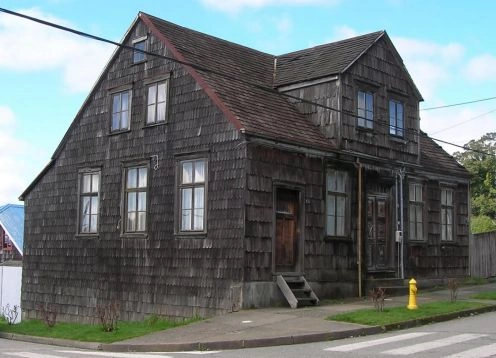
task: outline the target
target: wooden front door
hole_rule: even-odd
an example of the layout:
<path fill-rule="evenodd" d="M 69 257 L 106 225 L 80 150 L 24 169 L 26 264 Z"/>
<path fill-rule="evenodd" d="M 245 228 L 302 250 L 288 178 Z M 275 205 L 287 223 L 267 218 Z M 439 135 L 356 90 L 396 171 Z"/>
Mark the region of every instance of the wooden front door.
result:
<path fill-rule="evenodd" d="M 368 195 L 367 200 L 367 230 L 366 234 L 367 264 L 368 271 L 386 269 L 389 261 L 388 253 L 389 249 L 388 214 L 388 202 L 386 197 Z"/>
<path fill-rule="evenodd" d="M 298 218 L 299 206 L 299 191 L 287 189 L 278 188 L 276 194 L 276 209 L 275 218 L 276 222 L 275 237 L 275 270 L 278 272 L 294 272 L 297 268 L 298 258 L 299 222 Z"/>

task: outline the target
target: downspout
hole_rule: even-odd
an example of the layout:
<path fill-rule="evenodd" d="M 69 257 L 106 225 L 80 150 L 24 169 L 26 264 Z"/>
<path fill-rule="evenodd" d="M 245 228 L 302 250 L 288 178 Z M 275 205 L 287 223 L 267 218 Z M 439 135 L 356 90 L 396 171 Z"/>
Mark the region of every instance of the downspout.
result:
<path fill-rule="evenodd" d="M 396 223 L 395 228 L 396 232 L 400 231 L 400 222 L 398 219 L 399 207 L 398 186 L 398 175 L 395 175 L 395 214 L 394 219 Z M 401 256 L 400 249 L 400 244 L 397 239 L 395 245 L 397 248 L 397 277 L 401 277 L 401 269 L 400 256 Z M 400 238 L 401 240 L 401 235 Z"/>
<path fill-rule="evenodd" d="M 403 192 L 403 190 L 404 168 L 399 171 L 400 183 L 400 218 L 401 240 L 400 245 L 401 253 L 400 257 L 401 261 L 401 278 L 404 279 L 404 223 Z"/>
<path fill-rule="evenodd" d="M 357 240 L 357 254 L 358 276 L 358 285 L 359 297 L 362 298 L 362 165 L 357 158 L 358 183 L 358 206 Z"/>

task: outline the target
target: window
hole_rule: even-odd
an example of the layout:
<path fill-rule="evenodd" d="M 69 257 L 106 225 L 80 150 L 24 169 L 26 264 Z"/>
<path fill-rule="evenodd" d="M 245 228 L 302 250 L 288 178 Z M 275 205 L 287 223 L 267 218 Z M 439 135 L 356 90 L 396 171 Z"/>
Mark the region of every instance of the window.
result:
<path fill-rule="evenodd" d="M 404 133 L 404 117 L 403 104 L 400 102 L 394 100 L 390 100 L 389 103 L 390 130 L 390 134 L 396 136 L 403 137 Z"/>
<path fill-rule="evenodd" d="M 79 178 L 80 178 L 79 189 L 79 234 L 96 234 L 98 230 L 99 208 L 99 198 L 100 176 L 100 171 L 89 171 L 80 173 Z"/>
<path fill-rule="evenodd" d="M 154 83 L 148 86 L 147 113 L 147 117 L 146 124 L 154 124 L 158 123 L 165 122 L 166 118 L 167 95 L 168 87 L 168 81 Z"/>
<path fill-rule="evenodd" d="M 131 90 L 127 91 L 116 93 L 112 95 L 112 111 L 111 130 L 112 132 L 125 130 L 129 129 L 130 115 L 130 110 Z"/>
<path fill-rule="evenodd" d="M 329 236 L 345 236 L 346 217 L 347 195 L 346 190 L 347 172 L 330 169 L 327 172 L 327 186 L 326 209 L 327 220 L 326 221 L 326 234 Z"/>
<path fill-rule="evenodd" d="M 197 159 L 195 160 L 189 160 L 180 162 L 180 169 L 179 193 L 180 207 L 179 211 L 180 219 L 179 227 L 181 232 L 205 231 L 205 195 L 206 173 L 206 159 Z"/>
<path fill-rule="evenodd" d="M 441 241 L 453 241 L 453 191 L 450 189 L 441 188 Z"/>
<path fill-rule="evenodd" d="M 136 40 L 133 44 L 134 49 L 135 49 L 133 53 L 133 63 L 138 63 L 146 60 L 146 54 L 140 51 L 145 51 L 146 45 L 146 38 L 144 39 Z"/>
<path fill-rule="evenodd" d="M 423 209 L 422 188 L 422 184 L 410 184 L 409 187 L 409 240 L 423 240 Z"/>
<path fill-rule="evenodd" d="M 138 232 L 146 232 L 147 196 L 147 187 L 148 185 L 147 180 L 148 168 L 145 166 L 140 166 L 138 167 L 131 167 L 126 169 L 125 201 L 125 208 L 126 210 L 125 215 L 126 219 L 125 224 L 125 232 L 131 233 Z"/>
<path fill-rule="evenodd" d="M 373 108 L 373 94 L 370 92 L 358 91 L 357 122 L 359 127 L 362 127 L 372 129 L 373 127 L 373 115 L 374 117 Z"/>

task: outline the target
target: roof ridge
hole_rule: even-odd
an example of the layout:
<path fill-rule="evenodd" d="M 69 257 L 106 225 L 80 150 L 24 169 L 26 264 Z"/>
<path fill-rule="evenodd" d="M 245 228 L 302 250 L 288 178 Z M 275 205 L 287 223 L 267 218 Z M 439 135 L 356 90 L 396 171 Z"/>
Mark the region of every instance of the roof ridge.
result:
<path fill-rule="evenodd" d="M 305 48 L 298 50 L 286 53 L 276 56 L 278 58 L 295 55 L 301 53 L 308 52 L 306 51 L 313 50 L 323 48 L 332 45 L 340 44 L 341 43 L 350 41 L 354 41 L 367 37 L 372 37 L 373 35 L 377 35 L 376 38 L 380 37 L 381 36 L 387 32 L 384 30 L 378 30 L 380 31 L 376 31 L 355 36 L 344 39 L 339 40 L 330 42 L 328 42 L 310 47 Z"/>

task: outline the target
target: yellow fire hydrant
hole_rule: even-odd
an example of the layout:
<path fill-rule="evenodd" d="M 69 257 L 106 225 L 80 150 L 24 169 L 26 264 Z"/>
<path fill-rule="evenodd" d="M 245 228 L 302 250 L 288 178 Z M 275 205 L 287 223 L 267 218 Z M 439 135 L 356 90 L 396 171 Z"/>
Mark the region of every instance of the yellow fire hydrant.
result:
<path fill-rule="evenodd" d="M 418 308 L 416 300 L 417 292 L 416 280 L 412 278 L 409 282 L 409 300 L 407 308 L 411 310 L 416 309 Z"/>

